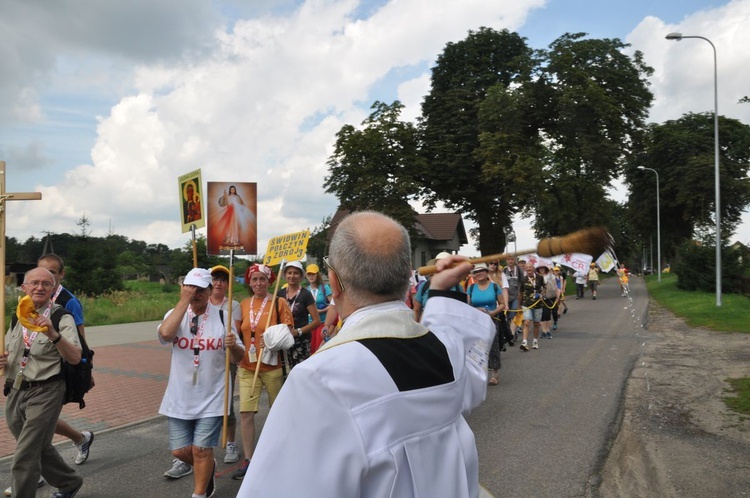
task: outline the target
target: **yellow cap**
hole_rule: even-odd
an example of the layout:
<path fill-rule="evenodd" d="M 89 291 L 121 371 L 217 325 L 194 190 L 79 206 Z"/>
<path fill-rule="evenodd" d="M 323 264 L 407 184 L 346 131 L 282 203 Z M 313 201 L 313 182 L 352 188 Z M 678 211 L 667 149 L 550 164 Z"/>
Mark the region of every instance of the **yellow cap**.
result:
<path fill-rule="evenodd" d="M 320 272 L 318 265 L 314 264 L 308 264 L 306 268 L 306 273 L 311 273 L 316 274 Z"/>

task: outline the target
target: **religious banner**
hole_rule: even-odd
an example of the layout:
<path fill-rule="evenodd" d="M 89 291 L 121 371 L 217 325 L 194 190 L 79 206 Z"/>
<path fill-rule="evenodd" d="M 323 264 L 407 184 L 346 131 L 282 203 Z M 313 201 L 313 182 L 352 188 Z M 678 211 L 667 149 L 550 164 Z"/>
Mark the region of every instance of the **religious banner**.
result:
<path fill-rule="evenodd" d="M 596 261 L 596 263 L 602 271 L 606 273 L 613 269 L 616 265 L 616 261 L 613 255 L 609 251 L 605 251 Z"/>
<path fill-rule="evenodd" d="M 233 251 L 235 255 L 257 255 L 257 184 L 245 182 L 208 182 L 207 189 L 208 220 L 207 253 L 211 255 L 226 255 Z"/>
<path fill-rule="evenodd" d="M 558 264 L 571 268 L 576 272 L 581 271 L 587 271 L 593 258 L 591 255 L 579 253 L 569 253 L 563 255 L 558 258 Z"/>
<path fill-rule="evenodd" d="M 288 261 L 300 261 L 305 255 L 310 233 L 307 229 L 303 231 L 284 235 L 270 239 L 263 260 L 263 264 L 267 266 L 271 266 L 279 264 L 283 260 Z"/>
<path fill-rule="evenodd" d="M 535 253 L 529 253 L 527 254 L 516 256 L 516 260 L 519 261 L 523 260 L 527 263 L 531 262 L 535 268 L 542 264 L 546 265 L 550 270 L 554 267 L 554 263 L 552 259 L 544 258 L 540 256 Z"/>
<path fill-rule="evenodd" d="M 178 184 L 180 200 L 180 206 L 182 233 L 185 233 L 191 230 L 191 226 L 195 225 L 196 229 L 201 228 L 205 226 L 205 219 L 203 215 L 202 203 L 203 199 L 202 190 L 201 170 L 199 169 L 183 175 L 178 178 Z"/>

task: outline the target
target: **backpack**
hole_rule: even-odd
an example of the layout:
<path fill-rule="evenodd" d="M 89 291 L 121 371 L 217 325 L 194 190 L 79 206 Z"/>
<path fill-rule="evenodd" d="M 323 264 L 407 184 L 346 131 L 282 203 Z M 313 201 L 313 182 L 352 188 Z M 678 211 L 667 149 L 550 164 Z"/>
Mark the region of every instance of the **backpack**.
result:
<path fill-rule="evenodd" d="M 85 407 L 84 395 L 91 389 L 94 351 L 89 348 L 85 340 L 76 327 L 77 332 L 82 351 L 81 360 L 78 364 L 73 365 L 61 358 L 61 372 L 65 380 L 66 390 L 63 404 L 74 402 L 79 403 L 79 410 Z M 55 329 L 59 330 L 60 319 L 66 314 L 72 316 L 70 312 L 61 307 L 54 310 L 50 317 L 52 323 Z M 11 328 L 15 327 L 18 319 L 14 313 L 11 320 Z"/>

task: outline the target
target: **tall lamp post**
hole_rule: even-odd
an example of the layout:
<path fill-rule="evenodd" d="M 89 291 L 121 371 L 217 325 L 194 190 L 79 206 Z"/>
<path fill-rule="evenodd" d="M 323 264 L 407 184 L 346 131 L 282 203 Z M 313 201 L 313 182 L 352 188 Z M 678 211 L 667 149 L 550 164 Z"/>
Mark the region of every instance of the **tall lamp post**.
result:
<path fill-rule="evenodd" d="M 716 307 L 722 307 L 721 256 L 721 240 L 720 217 L 720 187 L 719 164 L 719 132 L 718 109 L 718 88 L 717 65 L 717 55 L 715 45 L 707 38 L 702 36 L 692 35 L 684 35 L 681 33 L 669 33 L 665 39 L 679 41 L 686 38 L 694 38 L 704 40 L 710 44 L 713 50 L 714 60 L 714 129 L 715 151 L 715 208 L 716 230 Z"/>
<path fill-rule="evenodd" d="M 659 188 L 659 176 L 657 171 L 653 169 L 642 166 L 638 166 L 637 169 L 641 170 L 645 170 L 652 171 L 656 176 L 656 199 L 657 221 L 657 260 L 658 282 L 661 282 L 661 257 L 660 234 L 660 206 L 659 202 L 660 197 Z"/>

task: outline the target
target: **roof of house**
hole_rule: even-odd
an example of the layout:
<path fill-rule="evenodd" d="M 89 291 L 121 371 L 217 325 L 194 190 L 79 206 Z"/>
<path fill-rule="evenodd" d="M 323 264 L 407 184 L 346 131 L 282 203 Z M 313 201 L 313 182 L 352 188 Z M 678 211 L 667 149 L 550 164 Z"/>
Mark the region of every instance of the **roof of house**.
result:
<path fill-rule="evenodd" d="M 415 228 L 427 239 L 431 240 L 448 241 L 453 239 L 457 232 L 460 245 L 469 243 L 461 215 L 458 213 L 425 213 L 423 214 L 417 214 L 417 220 Z M 330 225 L 331 229 L 328 233 L 329 240 L 337 225 L 349 214 L 349 210 L 338 209 L 332 218 Z"/>

